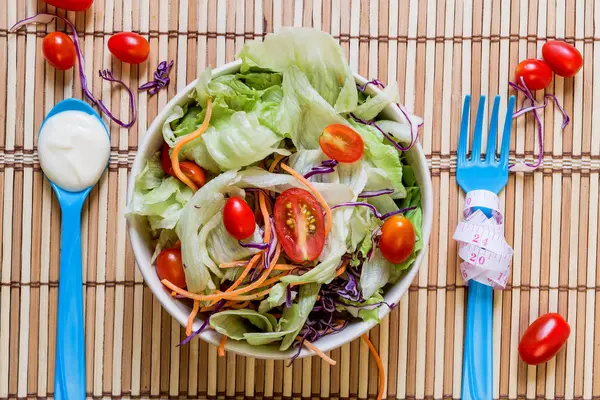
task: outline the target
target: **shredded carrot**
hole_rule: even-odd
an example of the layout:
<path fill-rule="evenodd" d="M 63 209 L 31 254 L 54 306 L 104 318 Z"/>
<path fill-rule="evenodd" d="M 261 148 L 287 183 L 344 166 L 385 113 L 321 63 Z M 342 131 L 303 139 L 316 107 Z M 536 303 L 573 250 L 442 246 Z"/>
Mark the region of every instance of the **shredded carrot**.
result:
<path fill-rule="evenodd" d="M 243 267 L 247 265 L 249 261 L 233 261 L 235 262 L 223 263 L 218 266 L 223 269 L 232 268 Z"/>
<path fill-rule="evenodd" d="M 234 301 L 230 306 L 230 308 L 235 309 L 241 309 L 245 308 L 249 305 L 250 301 L 245 301 L 241 303 Z"/>
<path fill-rule="evenodd" d="M 304 340 L 303 345 L 320 357 L 326 362 L 333 366 L 336 365 L 336 361 L 332 359 L 324 353 L 313 344 L 307 340 Z M 297 337 L 297 339 L 301 339 L 301 337 Z"/>
<path fill-rule="evenodd" d="M 227 336 L 223 335 L 223 336 L 218 347 L 218 356 L 220 357 L 224 357 L 225 355 L 225 351 L 224 347 L 227 340 Z"/>
<path fill-rule="evenodd" d="M 230 292 L 215 293 L 208 295 L 200 295 L 192 293 L 178 287 L 166 279 L 160 281 L 168 288 L 174 291 L 178 294 L 187 298 L 201 301 L 225 299 L 230 300 L 234 300 L 239 299 L 239 295 L 249 292 L 259 287 L 267 278 L 275 266 L 281 251 L 281 247 L 279 243 L 276 248 L 273 260 L 269 267 L 265 271 L 257 281 L 249 285 Z"/>
<path fill-rule="evenodd" d="M 208 99 L 204 121 L 200 127 L 193 132 L 181 138 L 174 146 L 171 155 L 171 159 L 174 175 L 180 180 L 193 190 L 194 192 L 198 190 L 196 184 L 181 171 L 179 163 L 179 154 L 183 146 L 188 143 L 199 137 L 207 130 L 212 114 L 212 100 Z"/>
<path fill-rule="evenodd" d="M 281 168 L 300 181 L 309 189 L 319 202 L 323 208 L 326 215 L 326 219 L 325 234 L 327 235 L 331 229 L 332 223 L 331 210 L 325 200 L 322 196 L 319 191 L 316 190 L 306 178 L 293 169 L 287 165 L 282 163 Z"/>
<path fill-rule="evenodd" d="M 383 364 L 379 355 L 375 347 L 370 340 L 366 333 L 361 336 L 362 340 L 368 345 L 369 349 L 375 360 L 378 369 L 379 377 L 379 389 L 378 393 L 377 400 L 382 400 L 385 387 L 385 373 Z"/>
<path fill-rule="evenodd" d="M 277 264 L 274 269 L 274 270 L 281 271 L 290 271 L 296 269 L 298 266 L 290 264 Z"/>
<path fill-rule="evenodd" d="M 271 172 L 273 172 L 276 167 L 281 161 L 285 156 L 281 155 L 282 154 L 277 154 L 269 167 L 268 171 Z"/>
<path fill-rule="evenodd" d="M 349 262 L 348 260 L 344 260 L 344 261 L 341 266 L 337 271 L 335 275 L 335 277 L 338 277 L 342 275 L 345 271 Z"/>
<path fill-rule="evenodd" d="M 265 195 L 261 192 L 259 192 L 259 197 L 260 209 L 263 216 L 264 224 L 264 243 L 269 243 L 271 238 L 271 226 L 270 219 L 267 208 L 266 203 Z"/>
<path fill-rule="evenodd" d="M 177 296 L 177 292 L 176 291 L 172 291 L 171 294 L 172 297 L 176 297 Z"/>
<path fill-rule="evenodd" d="M 263 254 L 262 252 L 254 255 L 248 263 L 241 275 L 238 278 L 229 288 L 227 288 L 225 292 L 230 292 L 236 289 L 243 281 L 259 259 L 260 259 Z"/>
<path fill-rule="evenodd" d="M 283 277 L 289 274 L 286 272 L 283 273 L 268 279 L 261 284 L 260 288 L 266 287 L 274 284 L 280 281 L 282 277 Z"/>
<path fill-rule="evenodd" d="M 200 306 L 200 302 L 198 301 L 194 301 L 193 308 L 188 318 L 186 329 L 186 335 L 189 336 L 193 333 L 192 332 L 193 323 L 198 313 Z"/>

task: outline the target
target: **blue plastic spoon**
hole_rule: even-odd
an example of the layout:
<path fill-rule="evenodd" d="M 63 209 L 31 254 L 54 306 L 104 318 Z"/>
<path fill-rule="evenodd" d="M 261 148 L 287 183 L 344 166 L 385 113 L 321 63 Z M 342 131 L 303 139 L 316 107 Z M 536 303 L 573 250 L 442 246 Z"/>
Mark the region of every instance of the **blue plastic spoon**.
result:
<path fill-rule="evenodd" d="M 71 399 L 77 400 L 86 398 L 85 351 L 83 309 L 81 236 L 81 213 L 83 204 L 93 186 L 87 188 L 79 192 L 70 192 L 49 181 L 59 201 L 62 213 L 60 259 L 60 268 L 58 302 L 58 325 L 56 339 L 55 394 L 56 400 Z M 98 118 L 109 137 L 109 132 L 99 115 L 85 102 L 75 99 L 67 99 L 57 104 L 48 114 L 41 127 L 40 132 L 49 118 L 66 111 L 80 111 Z"/>

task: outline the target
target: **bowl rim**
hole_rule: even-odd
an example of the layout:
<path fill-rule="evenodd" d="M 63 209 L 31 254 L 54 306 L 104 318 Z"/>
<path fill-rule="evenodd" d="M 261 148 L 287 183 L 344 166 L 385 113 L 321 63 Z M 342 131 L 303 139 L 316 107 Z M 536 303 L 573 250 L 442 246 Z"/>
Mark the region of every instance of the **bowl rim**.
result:
<path fill-rule="evenodd" d="M 398 304 L 403 295 L 407 292 L 422 263 L 426 258 L 431 230 L 433 214 L 433 192 L 431 178 L 427 161 L 421 145 L 417 142 L 407 154 L 409 164 L 415 167 L 415 174 L 421 190 L 423 218 L 422 227 L 422 239 L 425 245 L 419 252 L 416 259 L 403 277 L 384 292 L 385 302 Z M 179 301 L 173 298 L 160 282 L 150 260 L 153 251 L 149 251 L 148 238 L 142 231 L 142 225 L 139 218 L 127 217 L 127 230 L 137 267 L 140 271 L 146 284 L 167 312 L 183 326 L 186 326 L 190 308 Z M 140 140 L 128 181 L 127 204 L 129 205 L 133 196 L 135 179 L 144 167 L 147 157 L 158 150 L 162 141 L 162 125 L 175 105 L 181 105 L 189 99 L 188 95 L 197 83 L 196 79 L 178 92 L 163 108 L 157 115 Z M 275 359 L 284 360 L 289 359 L 297 351 L 292 348 L 281 352 L 276 345 L 251 346 L 245 341 L 228 340 L 225 345 L 225 350 L 246 356 L 262 359 Z M 340 333 L 325 336 L 313 343 L 323 352 L 330 351 L 356 339 L 379 323 L 373 321 L 361 322 L 351 323 Z M 237 60 L 212 70 L 212 77 L 239 72 L 242 61 Z M 198 335 L 202 340 L 218 346 L 222 335 L 209 329 Z M 397 106 L 388 105 L 384 111 L 388 119 L 398 121 L 406 120 Z M 388 307 L 379 307 L 380 322 L 391 311 Z M 368 80 L 354 72 L 355 81 L 363 86 Z M 369 84 L 367 92 L 371 95 L 377 94 L 381 90 Z M 315 355 L 305 348 L 300 351 L 299 358 Z M 193 329 L 198 329 L 204 321 L 197 316 Z"/>

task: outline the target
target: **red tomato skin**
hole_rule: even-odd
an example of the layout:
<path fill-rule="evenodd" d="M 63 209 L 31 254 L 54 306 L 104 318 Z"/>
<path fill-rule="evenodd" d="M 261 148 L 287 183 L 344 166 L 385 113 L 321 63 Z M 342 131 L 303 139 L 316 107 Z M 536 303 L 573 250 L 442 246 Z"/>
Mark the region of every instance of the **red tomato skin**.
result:
<path fill-rule="evenodd" d="M 544 61 L 536 59 L 526 59 L 518 64 L 515 71 L 515 77 L 517 84 L 522 85 L 522 77 L 526 86 L 532 91 L 544 89 L 549 85 L 552 80 L 552 71 L 548 65 Z"/>
<path fill-rule="evenodd" d="M 166 279 L 178 287 L 185 288 L 186 284 L 184 268 L 182 260 L 181 250 L 178 248 L 172 248 L 168 249 L 163 249 L 156 259 L 156 271 L 160 280 Z"/>
<path fill-rule="evenodd" d="M 82 11 L 90 8 L 93 3 L 93 0 L 45 0 L 45 2 L 56 7 L 72 11 Z"/>
<path fill-rule="evenodd" d="M 165 142 L 164 141 L 161 151 L 161 164 L 163 171 L 167 174 L 171 176 L 174 176 L 174 174 L 171 160 L 169 151 L 170 149 L 169 145 Z"/>
<path fill-rule="evenodd" d="M 256 222 L 253 210 L 250 207 L 244 199 L 236 196 L 232 196 L 227 201 L 223 210 L 223 218 L 224 226 L 231 236 L 239 240 L 243 240 L 252 236 L 256 227 Z"/>
<path fill-rule="evenodd" d="M 203 169 L 193 162 L 185 161 L 179 163 L 180 168 L 183 173 L 195 183 L 198 188 L 202 187 L 206 182 L 205 175 Z"/>
<path fill-rule="evenodd" d="M 542 48 L 542 55 L 544 60 L 557 75 L 564 77 L 572 77 L 583 67 L 583 59 L 581 54 L 577 48 L 565 42 L 556 40 L 551 40 L 544 44 Z"/>
<path fill-rule="evenodd" d="M 518 351 L 521 359 L 526 363 L 530 365 L 536 365 L 547 362 L 555 356 L 568 339 L 571 330 L 569 325 L 561 315 L 556 313 L 548 313 L 535 320 L 527 329 L 523 335 L 518 347 Z"/>
<path fill-rule="evenodd" d="M 67 70 L 71 68 L 75 65 L 77 56 L 75 46 L 71 38 L 63 32 L 52 32 L 44 37 L 42 45 L 42 52 L 47 61 L 55 68 L 61 70 Z"/>
<path fill-rule="evenodd" d="M 397 264 L 401 263 L 408 259 L 415 246 L 416 240 L 416 236 L 413 225 L 406 217 L 399 215 L 394 215 L 387 219 L 381 228 L 381 235 L 379 239 L 379 248 L 384 258 L 392 263 Z"/>
<path fill-rule="evenodd" d="M 147 60 L 150 52 L 150 47 L 149 43 L 145 38 L 138 34 L 133 32 L 121 32 L 112 36 L 108 41 L 108 47 L 111 53 L 120 61 L 131 64 L 139 64 Z"/>
<path fill-rule="evenodd" d="M 364 155 L 364 143 L 362 137 L 355 131 L 346 125 L 338 124 L 332 124 L 325 128 L 319 138 L 319 143 L 322 150 L 328 157 L 342 163 L 351 163 L 359 160 Z"/>
<path fill-rule="evenodd" d="M 312 194 L 304 189 L 293 188 L 285 191 L 276 199 L 273 212 L 275 220 L 275 227 L 279 241 L 286 255 L 295 262 L 301 263 L 316 260 L 322 252 L 325 242 L 325 232 L 323 211 L 320 204 Z M 303 214 L 301 210 L 304 205 L 307 213 Z M 290 226 L 288 221 L 292 221 L 294 225 Z M 315 219 L 310 220 L 311 216 Z M 314 229 L 310 228 L 312 224 Z"/>

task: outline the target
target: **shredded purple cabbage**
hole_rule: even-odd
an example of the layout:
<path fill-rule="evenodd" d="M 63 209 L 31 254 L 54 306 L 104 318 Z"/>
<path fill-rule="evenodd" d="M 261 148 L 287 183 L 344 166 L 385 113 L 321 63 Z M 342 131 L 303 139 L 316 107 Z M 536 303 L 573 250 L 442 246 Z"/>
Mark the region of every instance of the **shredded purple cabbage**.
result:
<path fill-rule="evenodd" d="M 416 209 L 416 206 L 414 206 L 398 210 L 393 211 L 382 215 L 376 208 L 376 207 L 371 204 L 364 202 L 345 202 L 347 203 L 342 203 L 332 206 L 331 210 L 342 207 L 352 207 L 357 206 L 366 207 L 370 209 L 374 216 L 381 220 L 384 220 L 389 217 L 397 214 L 404 213 L 408 211 Z"/>
<path fill-rule="evenodd" d="M 182 346 L 188 344 L 194 337 L 198 335 L 202 332 L 208 327 L 211 316 L 219 312 L 223 307 L 226 301 L 223 299 L 217 302 L 214 309 L 208 313 L 208 314 L 199 329 L 195 331 L 189 336 L 182 341 L 178 346 Z"/>
<path fill-rule="evenodd" d="M 97 99 L 89 89 L 87 84 L 87 80 L 85 76 L 85 68 L 83 55 L 80 47 L 78 35 L 74 25 L 66 18 L 59 15 L 47 13 L 39 13 L 31 17 L 22 20 L 9 29 L 11 32 L 15 31 L 28 24 L 33 23 L 48 24 L 57 18 L 63 21 L 71 30 L 71 34 L 78 58 L 79 66 L 79 72 L 82 90 L 84 94 L 92 104 L 96 106 L 113 121 L 124 128 L 130 128 L 135 123 L 137 116 L 137 111 L 135 103 L 135 99 L 132 91 L 122 81 L 115 79 L 110 73 L 105 76 L 101 73 L 102 78 L 111 82 L 115 82 L 120 84 L 127 89 L 130 98 L 129 103 L 132 117 L 130 122 L 125 123 L 116 118 L 108 109 L 101 100 Z"/>
<path fill-rule="evenodd" d="M 266 243 L 245 243 L 240 240 L 238 240 L 239 245 L 245 248 L 249 248 L 259 250 L 265 250 L 270 246 Z"/>
<path fill-rule="evenodd" d="M 537 169 L 542 164 L 543 158 L 543 128 L 541 120 L 537 112 L 538 109 L 546 108 L 548 104 L 548 98 L 552 99 L 557 107 L 561 112 L 563 116 L 563 122 L 561 127 L 562 131 L 570 123 L 570 118 L 554 94 L 546 94 L 544 97 L 544 103 L 541 105 L 536 105 L 536 101 L 535 98 L 525 83 L 523 77 L 521 77 L 521 85 L 509 81 L 509 84 L 512 88 L 524 94 L 527 99 L 530 103 L 530 107 L 523 106 L 522 108 L 513 114 L 513 118 L 517 118 L 529 112 L 532 112 L 536 121 L 538 138 L 538 158 L 536 163 L 534 164 L 525 163 L 526 166 L 533 169 Z M 515 166 L 512 164 L 511 168 Z"/>
<path fill-rule="evenodd" d="M 332 173 L 336 170 L 333 168 L 339 164 L 339 162 L 335 160 L 323 160 L 320 165 L 316 167 L 312 167 L 310 171 L 306 174 L 305 173 L 304 178 L 308 179 L 313 176 L 319 174 L 325 174 Z"/>
<path fill-rule="evenodd" d="M 391 144 L 399 150 L 402 151 L 408 151 L 413 147 L 418 140 L 418 128 L 422 126 L 423 123 L 416 125 L 412 120 L 408 111 L 405 106 L 399 103 L 395 103 L 409 124 L 411 133 L 411 141 L 408 147 L 404 147 L 394 140 L 392 136 L 382 130 L 373 120 L 367 121 L 361 119 L 352 114 L 350 114 L 355 121 L 366 125 L 370 125 L 378 129 Z M 369 84 L 371 84 L 381 89 L 385 89 L 385 86 L 380 80 L 374 79 L 365 83 L 363 86 L 357 85 L 358 90 L 364 92 Z"/>
<path fill-rule="evenodd" d="M 370 191 L 364 191 L 357 196 L 360 198 L 368 198 L 377 197 L 383 195 L 390 194 L 394 193 L 394 189 L 380 189 L 382 190 Z"/>
<path fill-rule="evenodd" d="M 158 65 L 157 69 L 154 73 L 154 79 L 146 83 L 138 88 L 139 92 L 140 91 L 148 90 L 148 92 L 151 96 L 155 94 L 163 88 L 165 88 L 169 85 L 170 81 L 169 75 L 172 68 L 174 64 L 174 60 L 167 64 L 167 61 L 163 61 Z"/>

